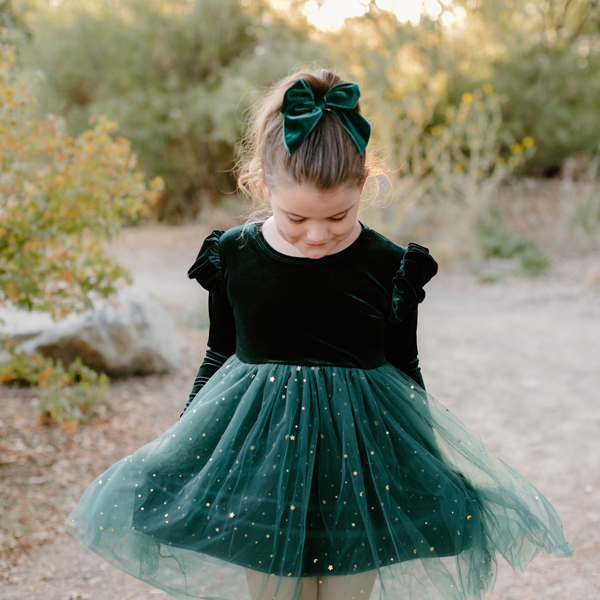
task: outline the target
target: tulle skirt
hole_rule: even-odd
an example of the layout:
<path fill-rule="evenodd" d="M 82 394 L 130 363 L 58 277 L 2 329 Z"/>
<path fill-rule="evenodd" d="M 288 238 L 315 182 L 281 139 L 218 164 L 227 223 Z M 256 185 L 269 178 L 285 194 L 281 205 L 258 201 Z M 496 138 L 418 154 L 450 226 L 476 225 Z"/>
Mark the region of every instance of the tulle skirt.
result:
<path fill-rule="evenodd" d="M 541 552 L 568 558 L 575 550 L 565 539 L 560 519 L 547 499 L 535 487 L 485 447 L 480 439 L 433 397 L 390 363 L 373 369 L 269 363 L 247 365 L 234 355 L 219 369 L 197 395 L 180 420 L 158 438 L 118 462 L 92 482 L 65 522 L 66 529 L 82 544 L 119 569 L 180 599 L 261 600 L 303 598 L 396 598 L 404 600 L 453 600 L 480 599 L 494 587 L 498 553 L 518 572 Z"/>

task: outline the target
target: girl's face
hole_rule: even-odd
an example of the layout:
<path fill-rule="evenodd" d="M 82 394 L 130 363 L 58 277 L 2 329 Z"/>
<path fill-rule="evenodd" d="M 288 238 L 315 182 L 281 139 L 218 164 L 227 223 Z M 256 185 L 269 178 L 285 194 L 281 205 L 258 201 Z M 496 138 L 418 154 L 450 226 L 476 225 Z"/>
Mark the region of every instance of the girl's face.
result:
<path fill-rule="evenodd" d="M 368 176 L 368 169 L 361 187 L 343 186 L 322 193 L 309 186 L 295 184 L 281 185 L 271 191 L 267 186 L 261 168 L 259 175 L 264 195 L 271 205 L 274 223 L 280 237 L 300 251 L 305 257 L 317 259 L 335 251 L 346 240 L 356 232 L 357 218 L 360 198 Z"/>

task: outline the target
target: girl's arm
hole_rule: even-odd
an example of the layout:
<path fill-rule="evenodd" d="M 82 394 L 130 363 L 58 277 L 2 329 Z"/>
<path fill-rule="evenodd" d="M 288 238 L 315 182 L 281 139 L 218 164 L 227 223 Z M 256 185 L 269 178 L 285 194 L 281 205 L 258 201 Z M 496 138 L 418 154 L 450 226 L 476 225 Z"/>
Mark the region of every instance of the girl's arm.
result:
<path fill-rule="evenodd" d="M 425 385 L 422 376 L 419 364 L 417 342 L 417 321 L 418 311 L 416 306 L 409 312 L 407 312 L 401 322 L 396 322 L 386 321 L 384 348 L 386 358 L 389 362 L 402 371 L 425 390 Z"/>
<path fill-rule="evenodd" d="M 417 318 L 418 306 L 424 299 L 426 294 L 423 287 L 438 271 L 438 264 L 430 254 L 428 248 L 410 241 L 401 260 L 399 268 L 393 279 L 393 290 L 390 316 L 386 323 L 384 349 L 386 359 L 416 382 L 420 387 L 425 388 L 419 365 L 417 342 Z"/>
<path fill-rule="evenodd" d="M 209 297 L 209 313 L 210 321 L 208 343 L 208 348 L 204 359 L 199 369 L 185 408 L 180 417 L 180 419 L 199 391 L 212 376 L 226 361 L 229 357 L 235 353 L 235 325 L 232 308 L 225 294 L 210 292 Z"/>

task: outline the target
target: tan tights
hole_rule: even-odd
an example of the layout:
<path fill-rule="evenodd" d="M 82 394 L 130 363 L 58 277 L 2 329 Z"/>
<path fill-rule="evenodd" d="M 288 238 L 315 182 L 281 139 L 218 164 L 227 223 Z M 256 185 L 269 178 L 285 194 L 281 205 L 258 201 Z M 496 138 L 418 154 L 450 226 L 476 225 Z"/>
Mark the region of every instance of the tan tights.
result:
<path fill-rule="evenodd" d="M 267 574 L 248 569 L 245 569 L 251 600 L 368 600 L 371 594 L 375 582 L 377 571 L 373 570 L 353 575 L 344 576 L 304 577 L 298 583 L 296 578 L 274 577 Z"/>

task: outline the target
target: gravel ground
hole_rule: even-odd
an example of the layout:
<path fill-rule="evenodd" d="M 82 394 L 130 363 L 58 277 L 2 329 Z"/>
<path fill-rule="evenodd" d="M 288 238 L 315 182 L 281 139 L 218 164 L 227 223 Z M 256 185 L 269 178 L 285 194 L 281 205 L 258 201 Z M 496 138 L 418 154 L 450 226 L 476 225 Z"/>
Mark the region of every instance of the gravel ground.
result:
<path fill-rule="evenodd" d="M 597 567 L 600 545 L 600 254 L 589 254 L 584 258 L 559 259 L 551 276 L 529 280 L 509 276 L 501 283 L 481 284 L 465 269 L 439 273 L 427 286 L 427 298 L 420 308 L 419 341 L 421 364 L 428 391 L 480 435 L 489 448 L 528 479 L 550 500 L 563 520 L 566 538 L 577 547 L 573 559 L 539 556 L 524 574 L 514 574 L 502 558 L 496 586 L 488 600 L 588 600 L 600 598 L 600 574 Z M 11 494 L 15 508 L 36 501 L 28 510 L 29 527 L 17 540 L 1 540 L 11 549 L 0 564 L 0 599 L 5 600 L 136 600 L 169 596 L 119 571 L 73 540 L 62 528 L 62 521 L 91 480 L 113 463 L 159 435 L 178 418 L 205 350 L 206 330 L 189 326 L 202 323 L 205 297 L 197 284 L 185 280 L 185 273 L 205 234 L 194 228 L 131 230 L 117 251 L 134 271 L 137 283 L 177 315 L 182 362 L 176 374 L 112 381 L 110 405 L 95 423 L 70 434 L 37 421 L 34 389 L 0 386 L 3 411 L 0 422 L 0 494 Z"/>

